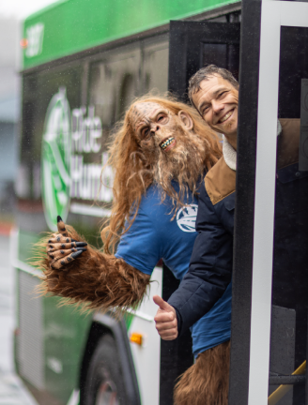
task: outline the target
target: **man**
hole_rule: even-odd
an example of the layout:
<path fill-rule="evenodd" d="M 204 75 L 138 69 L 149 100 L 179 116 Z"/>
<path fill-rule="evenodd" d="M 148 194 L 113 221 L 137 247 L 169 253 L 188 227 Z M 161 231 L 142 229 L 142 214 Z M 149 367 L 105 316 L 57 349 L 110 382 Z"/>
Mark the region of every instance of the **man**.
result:
<path fill-rule="evenodd" d="M 199 198 L 199 207 L 196 225 L 198 235 L 195 241 L 189 272 L 185 276 L 178 290 L 172 295 L 167 303 L 157 296 L 153 299 L 160 307 L 155 318 L 157 330 L 163 339 L 171 340 L 177 337 L 179 333 L 189 327 L 212 308 L 230 288 L 232 267 L 236 168 L 236 149 L 238 117 L 238 84 L 229 71 L 210 65 L 198 71 L 189 81 L 189 96 L 192 103 L 211 128 L 224 135 L 223 146 L 223 156 L 215 166 L 207 173 Z M 307 177 L 301 180 L 302 175 L 298 171 L 299 120 L 285 120 L 278 121 L 278 143 L 275 226 L 273 304 L 284 307 L 297 309 L 297 330 L 295 354 L 295 368 L 305 360 L 305 333 L 301 333 L 303 329 L 302 319 L 306 319 L 307 274 L 303 251 L 307 250 L 300 241 L 308 222 L 304 207 L 308 201 L 308 186 Z M 296 272 L 296 277 L 291 277 L 291 270 Z M 231 311 L 231 301 L 230 307 L 224 311 Z M 191 382 L 187 380 L 187 385 L 190 386 Z M 200 367 L 199 373 L 204 372 Z M 301 296 L 301 303 L 297 296 Z M 298 226 L 302 227 L 300 232 Z"/>
<path fill-rule="evenodd" d="M 109 225 L 101 233 L 104 246 L 104 253 L 86 244 L 73 228 L 65 226 L 60 217 L 58 219 L 58 233 L 50 236 L 42 246 L 47 248 L 47 256 L 41 253 L 39 266 L 44 269 L 45 279 L 43 286 L 44 291 L 70 299 L 72 303 L 85 303 L 89 308 L 122 311 L 129 307 L 136 307 L 142 300 L 145 295 L 153 269 L 161 258 L 177 278 L 181 280 L 187 271 L 194 241 L 197 235 L 193 228 L 187 229 L 181 222 L 187 216 L 191 221 L 197 210 L 197 191 L 205 171 L 209 169 L 217 162 L 221 155 L 219 139 L 194 109 L 171 98 L 146 97 L 133 103 L 127 112 L 124 121 L 119 125 L 110 149 L 110 161 L 115 173 L 113 192 L 114 197 Z M 212 338 L 215 347 L 224 341 L 223 333 L 226 328 L 223 313 L 220 317 L 219 306 L 208 313 L 207 319 L 199 321 L 193 328 L 193 351 L 196 356 L 204 349 L 203 328 L 213 327 L 217 334 Z M 199 391 L 191 387 L 191 401 L 195 404 L 200 404 Z M 217 385 L 227 384 L 225 375 L 217 372 Z M 181 397 L 176 395 L 175 404 L 181 405 Z M 221 349 L 215 351 L 215 357 L 221 357 Z M 114 256 L 115 245 L 119 242 L 117 251 Z M 216 319 L 222 321 L 216 325 Z M 199 384 L 207 383 L 204 379 Z"/>

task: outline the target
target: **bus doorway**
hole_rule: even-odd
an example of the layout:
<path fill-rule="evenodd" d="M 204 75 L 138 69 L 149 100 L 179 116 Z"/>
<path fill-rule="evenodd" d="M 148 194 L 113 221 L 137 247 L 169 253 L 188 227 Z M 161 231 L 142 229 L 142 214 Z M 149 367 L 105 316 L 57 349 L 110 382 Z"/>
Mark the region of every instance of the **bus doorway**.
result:
<path fill-rule="evenodd" d="M 307 264 L 308 220 L 307 216 L 308 188 L 306 157 L 306 104 L 308 68 L 307 51 L 307 21 L 308 3 L 281 1 L 244 1 L 242 11 L 242 32 L 240 74 L 239 119 L 237 153 L 237 197 L 235 209 L 235 229 L 231 345 L 231 359 L 229 405 L 259 404 L 302 405 L 307 403 L 307 388 L 305 394 L 305 365 L 307 350 L 307 299 L 308 293 Z"/>
<path fill-rule="evenodd" d="M 209 64 L 213 64 L 228 69 L 238 80 L 239 72 L 240 28 L 240 22 L 219 22 L 171 21 L 169 37 L 169 61 L 168 90 L 185 102 L 188 102 L 187 88 L 190 77 L 201 68 Z M 189 331 L 175 341 L 161 341 L 160 393 L 160 405 L 170 405 L 173 401 L 173 389 L 174 383 L 181 374 L 185 372 L 192 363 L 191 338 Z M 167 301 L 179 284 L 168 269 L 164 266 L 162 297 Z M 232 21 L 239 21 L 239 15 L 234 13 Z"/>
<path fill-rule="evenodd" d="M 307 152 L 306 148 L 307 130 L 307 23 L 305 19 L 308 12 L 307 4 L 298 2 L 265 2 L 243 1 L 239 79 L 240 93 L 238 142 L 237 196 L 235 210 L 235 234 L 233 280 L 232 335 L 229 404 L 234 405 L 274 404 L 285 405 L 306 404 L 305 381 L 307 338 L 307 298 L 308 294 L 307 263 L 307 229 L 308 221 L 306 210 L 308 199 Z M 214 63 L 232 70 L 233 42 L 229 47 L 232 51 L 223 60 L 212 54 L 210 60 L 203 62 L 201 29 L 198 36 L 194 38 L 192 32 L 197 25 L 192 24 L 191 30 L 179 29 L 176 39 L 170 38 L 169 88 L 178 92 L 183 99 L 187 99 L 186 91 L 188 78 L 205 63 Z M 222 43 L 212 38 L 211 48 Z M 176 70 L 182 73 L 181 79 L 176 83 Z M 176 62 L 172 64 L 172 43 Z M 177 53 L 176 49 L 183 49 L 183 54 Z M 205 30 L 212 25 L 205 23 Z M 195 49 L 193 38 L 198 45 Z M 194 66 L 190 72 L 188 66 Z M 228 38 L 232 41 L 232 33 Z"/>

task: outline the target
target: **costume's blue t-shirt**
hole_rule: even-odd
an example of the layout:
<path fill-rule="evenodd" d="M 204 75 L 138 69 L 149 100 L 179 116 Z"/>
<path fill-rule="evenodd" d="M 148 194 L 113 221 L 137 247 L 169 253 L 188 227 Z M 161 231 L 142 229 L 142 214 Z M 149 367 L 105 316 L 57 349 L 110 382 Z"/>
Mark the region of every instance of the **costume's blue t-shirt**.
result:
<path fill-rule="evenodd" d="M 177 279 L 181 280 L 188 269 L 194 243 L 196 237 L 195 224 L 198 207 L 197 198 L 191 195 L 186 199 L 185 206 L 178 209 L 174 219 L 172 220 L 173 215 L 171 199 L 167 196 L 164 202 L 161 202 L 161 195 L 159 187 L 153 185 L 148 188 L 146 193 L 142 198 L 136 218 L 127 233 L 122 236 L 117 250 L 116 257 L 124 259 L 127 263 L 146 274 L 151 275 L 154 267 L 161 258 Z M 212 309 L 192 326 L 193 352 L 195 356 L 202 352 L 230 339 L 231 317 L 231 286 L 230 284 L 221 299 L 214 305 Z M 178 192 L 178 184 L 173 181 L 173 186 Z"/>

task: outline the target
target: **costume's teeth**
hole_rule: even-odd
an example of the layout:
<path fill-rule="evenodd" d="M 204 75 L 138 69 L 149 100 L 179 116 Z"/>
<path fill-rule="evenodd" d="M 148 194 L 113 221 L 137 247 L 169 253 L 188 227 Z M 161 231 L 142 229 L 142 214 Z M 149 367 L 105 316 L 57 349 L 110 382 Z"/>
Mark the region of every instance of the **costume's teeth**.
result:
<path fill-rule="evenodd" d="M 169 138 L 159 146 L 163 149 L 163 150 L 167 148 L 167 146 L 169 146 L 172 142 L 174 139 L 172 136 L 171 138 Z"/>

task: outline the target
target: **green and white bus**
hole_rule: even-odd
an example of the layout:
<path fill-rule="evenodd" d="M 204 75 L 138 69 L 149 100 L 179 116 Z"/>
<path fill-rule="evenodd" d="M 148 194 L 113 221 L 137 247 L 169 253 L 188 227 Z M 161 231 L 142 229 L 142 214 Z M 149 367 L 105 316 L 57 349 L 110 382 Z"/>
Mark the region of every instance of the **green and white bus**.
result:
<path fill-rule="evenodd" d="M 120 404 L 117 392 L 121 392 L 122 405 L 168 405 L 172 403 L 172 390 L 174 381 L 192 362 L 189 337 L 183 337 L 183 343 L 161 343 L 154 324 L 156 307 L 152 301 L 153 294 L 162 294 L 166 300 L 176 286 L 176 282 L 167 270 L 158 265 L 153 273 L 154 282 L 147 298 L 137 311 L 128 313 L 122 321 L 116 321 L 110 315 L 97 313 L 84 315 L 69 306 L 59 307 L 58 297 L 34 297 L 32 293 L 39 282 L 40 272 L 29 265 L 33 244 L 38 241 L 44 231 L 56 230 L 56 216 L 61 215 L 64 221 L 71 225 L 96 246 L 100 245 L 99 229 L 102 219 L 108 216 L 112 199 L 113 172 L 108 166 L 102 174 L 103 184 L 100 189 L 101 171 L 107 160 L 106 146 L 110 132 L 132 100 L 154 88 L 161 92 L 172 90 L 185 100 L 188 77 L 209 61 L 228 68 L 238 76 L 241 2 L 232 0 L 124 0 L 62 0 L 28 17 L 23 24 L 22 53 L 22 117 L 20 139 L 20 154 L 16 189 L 17 199 L 16 230 L 12 233 L 13 263 L 17 273 L 17 327 L 15 337 L 15 362 L 18 373 L 28 385 L 41 405 L 81 405 Z M 95 390 L 89 390 L 89 381 L 94 379 Z"/>
<path fill-rule="evenodd" d="M 225 67 L 240 78 L 236 186 L 235 214 L 229 405 L 305 405 L 308 397 L 308 372 L 306 367 L 308 288 L 307 270 L 308 254 L 308 193 L 307 189 L 308 163 L 307 141 L 308 133 L 308 5 L 306 1 L 252 0 L 235 1 L 225 0 L 87 0 L 63 0 L 31 16 L 25 21 L 21 43 L 23 50 L 23 84 L 19 166 L 16 187 L 17 200 L 16 227 L 11 237 L 14 266 L 17 274 L 17 325 L 15 337 L 15 361 L 17 370 L 41 405 L 171 405 L 175 379 L 192 364 L 189 333 L 173 342 L 160 341 L 154 325 L 155 306 L 152 301 L 153 294 L 160 294 L 167 300 L 178 284 L 167 268 L 158 264 L 153 273 L 153 282 L 147 298 L 137 311 L 128 311 L 120 321 L 107 314 L 95 313 L 84 315 L 69 306 L 59 307 L 58 297 L 34 297 L 33 292 L 39 281 L 40 271 L 30 266 L 33 245 L 44 231 L 55 230 L 55 221 L 58 214 L 96 246 L 100 245 L 99 228 L 102 219 L 108 217 L 111 201 L 112 170 L 107 166 L 102 173 L 103 185 L 100 189 L 101 171 L 107 160 L 106 146 L 110 132 L 133 98 L 155 88 L 162 92 L 170 90 L 186 101 L 188 78 L 205 64 L 212 63 Z M 277 149 L 277 118 L 297 120 L 300 129 L 299 164 L 288 162 L 279 175 L 276 171 Z M 284 242 L 278 250 L 275 240 Z M 288 260 L 283 255 L 291 248 Z M 276 183 L 282 191 L 275 193 Z"/>

